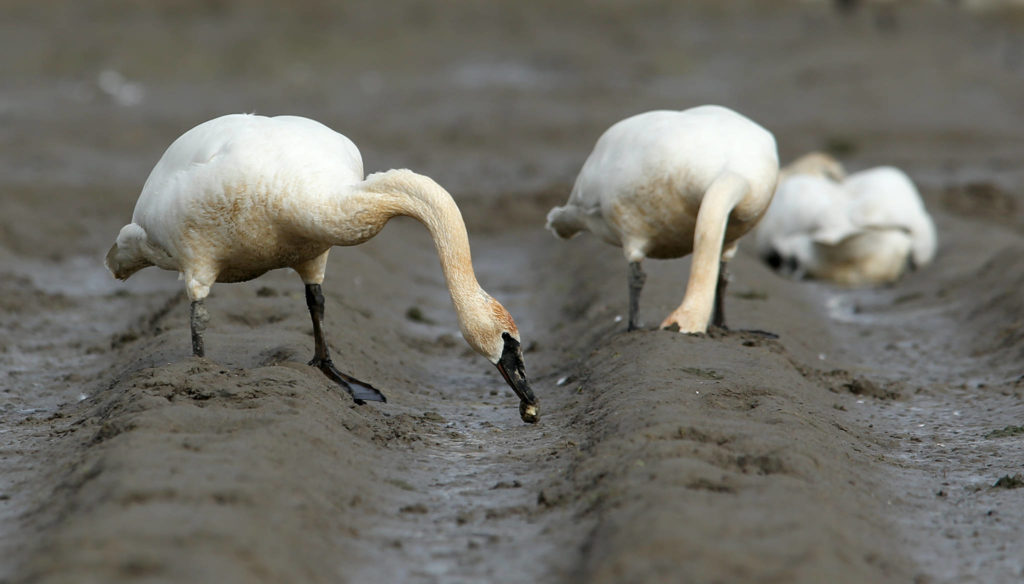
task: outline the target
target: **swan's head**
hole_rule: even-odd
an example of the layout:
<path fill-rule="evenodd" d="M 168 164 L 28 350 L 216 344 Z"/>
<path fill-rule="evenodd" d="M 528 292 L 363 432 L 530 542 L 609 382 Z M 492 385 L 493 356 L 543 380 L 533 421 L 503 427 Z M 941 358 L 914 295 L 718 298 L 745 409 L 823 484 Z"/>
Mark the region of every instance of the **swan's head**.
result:
<path fill-rule="evenodd" d="M 784 276 L 798 280 L 805 278 L 809 273 L 814 271 L 817 265 L 817 258 L 814 252 L 814 245 L 811 239 L 804 234 L 798 234 L 793 236 L 777 238 L 762 255 L 762 259 L 775 271 Z"/>
<path fill-rule="evenodd" d="M 460 323 L 464 338 L 471 347 L 494 364 L 512 389 L 521 400 L 520 409 L 521 418 L 526 422 L 535 423 L 538 419 L 537 401 L 527 379 L 519 333 L 515 323 L 508 311 L 496 300 L 482 292 L 473 309 L 469 310 Z"/>
<path fill-rule="evenodd" d="M 803 155 L 785 167 L 782 171 L 781 176 L 789 176 L 800 174 L 819 176 L 838 182 L 844 181 L 846 174 L 845 168 L 835 157 L 825 153 L 816 151 Z"/>

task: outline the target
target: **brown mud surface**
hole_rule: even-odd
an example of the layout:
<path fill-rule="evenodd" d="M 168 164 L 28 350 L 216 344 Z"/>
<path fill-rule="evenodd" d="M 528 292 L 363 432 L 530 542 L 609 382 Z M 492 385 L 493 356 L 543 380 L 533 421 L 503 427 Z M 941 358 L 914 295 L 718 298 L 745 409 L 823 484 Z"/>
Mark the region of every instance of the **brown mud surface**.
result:
<path fill-rule="evenodd" d="M 912 3 L 839 14 L 829 5 L 777 2 L 705 3 L 431 3 L 410 1 L 365 4 L 269 3 L 3 2 L 0 170 L 0 582 L 1014 582 L 1023 579 L 1024 343 L 1024 18 Z M 829 148 L 854 169 L 885 163 L 902 167 L 916 180 L 941 229 L 938 261 L 891 287 L 857 291 L 780 279 L 740 248 L 726 305 L 733 331 L 691 336 L 650 329 L 625 333 L 626 265 L 618 250 L 587 237 L 560 242 L 542 229 L 545 211 L 562 200 L 597 136 L 611 123 L 639 111 L 705 103 L 733 106 L 775 132 L 784 161 L 812 148 Z M 206 118 L 237 111 L 310 115 L 345 133 L 361 147 L 368 172 L 404 166 L 432 176 L 451 191 L 465 213 L 479 279 L 517 318 L 542 416 L 537 426 L 520 423 L 516 399 L 496 371 L 462 342 L 428 233 L 412 220 L 396 220 L 365 246 L 334 249 L 325 283 L 328 335 L 339 367 L 385 391 L 389 403 L 358 406 L 310 366 L 312 337 L 299 279 L 287 271 L 212 289 L 206 360 L 189 357 L 187 301 L 174 274 L 147 269 L 123 284 L 108 278 L 101 262 L 153 165 L 173 138 Z M 688 261 L 651 262 L 640 314 L 652 326 L 680 302 Z"/>

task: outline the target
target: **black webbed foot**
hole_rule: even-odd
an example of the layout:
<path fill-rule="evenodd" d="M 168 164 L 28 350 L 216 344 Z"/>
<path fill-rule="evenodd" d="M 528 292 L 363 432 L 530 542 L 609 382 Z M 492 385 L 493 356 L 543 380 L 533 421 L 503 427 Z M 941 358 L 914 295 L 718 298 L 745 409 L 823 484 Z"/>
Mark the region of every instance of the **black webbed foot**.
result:
<path fill-rule="evenodd" d="M 334 365 L 330 358 L 324 359 L 313 358 L 308 364 L 318 368 L 329 378 L 343 387 L 352 397 L 356 404 L 364 405 L 366 401 L 370 401 L 387 402 L 386 398 L 380 391 L 368 384 L 360 381 L 339 371 Z"/>

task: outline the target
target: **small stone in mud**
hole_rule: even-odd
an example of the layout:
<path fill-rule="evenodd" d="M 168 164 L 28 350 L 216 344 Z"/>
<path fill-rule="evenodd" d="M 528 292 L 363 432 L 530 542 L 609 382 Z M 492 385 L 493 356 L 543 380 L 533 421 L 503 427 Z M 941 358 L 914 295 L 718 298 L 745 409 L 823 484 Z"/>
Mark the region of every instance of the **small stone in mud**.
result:
<path fill-rule="evenodd" d="M 442 423 L 446 422 L 446 419 L 438 413 L 433 411 L 428 411 L 423 414 L 422 419 L 433 422 Z"/>
<path fill-rule="evenodd" d="M 715 370 L 692 367 L 681 367 L 682 371 L 701 378 L 711 380 L 721 380 L 725 378 Z"/>
<path fill-rule="evenodd" d="M 415 306 L 411 306 L 413 307 L 408 308 L 405 315 L 407 319 L 417 322 L 428 324 L 432 324 L 435 322 L 425 316 L 420 308 Z"/>
<path fill-rule="evenodd" d="M 428 513 L 428 508 L 424 505 L 420 503 L 404 506 L 400 508 L 400 512 L 403 513 L 424 514 Z"/>
<path fill-rule="evenodd" d="M 526 402 L 521 402 L 520 409 L 521 419 L 527 423 L 536 423 L 539 419 L 539 413 L 536 405 L 526 404 Z"/>
<path fill-rule="evenodd" d="M 879 399 L 888 400 L 898 399 L 900 396 L 899 392 L 885 387 L 881 387 L 873 382 L 866 379 L 855 379 L 848 383 L 844 384 L 844 388 L 854 395 L 865 395 Z"/>
<path fill-rule="evenodd" d="M 538 492 L 537 501 L 537 505 L 545 507 L 550 507 L 554 506 L 557 502 L 557 496 L 555 496 L 542 490 Z"/>

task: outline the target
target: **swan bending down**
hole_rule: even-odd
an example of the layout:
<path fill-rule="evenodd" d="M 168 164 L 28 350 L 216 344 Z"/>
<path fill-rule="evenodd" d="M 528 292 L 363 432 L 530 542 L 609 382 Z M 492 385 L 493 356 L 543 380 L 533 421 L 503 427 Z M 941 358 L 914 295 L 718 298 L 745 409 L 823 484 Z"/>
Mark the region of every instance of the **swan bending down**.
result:
<path fill-rule="evenodd" d="M 461 215 L 451 196 L 432 179 L 403 169 L 372 174 L 364 180 L 362 158 L 356 146 L 346 137 L 313 120 L 295 116 L 267 117 L 238 114 L 212 119 L 185 133 L 170 146 L 147 179 L 129 224 L 122 228 L 104 263 L 112 274 L 122 280 L 150 265 L 181 273 L 191 302 L 192 353 L 204 357 L 203 331 L 209 318 L 203 303 L 214 282 L 238 282 L 253 279 L 272 269 L 291 267 L 304 283 L 315 339 L 314 365 L 349 392 L 358 404 L 364 400 L 387 401 L 378 390 L 337 370 L 331 361 L 324 332 L 324 299 L 321 289 L 330 247 L 361 244 L 376 235 L 393 216 L 411 216 L 426 226 L 433 238 L 465 341 L 476 351 L 491 360 L 521 400 L 520 413 L 525 422 L 537 421 L 537 402 L 526 378 L 518 329 L 507 310 L 479 286 L 473 270 L 467 232 Z"/>
<path fill-rule="evenodd" d="M 771 200 L 779 169 L 774 135 L 747 118 L 725 107 L 706 105 L 682 111 L 655 111 L 639 114 L 616 123 L 601 136 L 577 178 L 566 206 L 552 208 L 547 217 L 547 227 L 561 238 L 569 238 L 586 229 L 610 244 L 621 246 L 629 265 L 629 331 L 638 328 L 639 296 L 646 277 L 640 264 L 644 258 L 675 258 L 694 253 L 690 274 L 682 304 L 662 322 L 661 327 L 677 326 L 684 334 L 705 332 L 714 311 L 714 325 L 724 326 L 723 300 L 726 286 L 726 265 L 735 253 L 737 240 L 757 223 Z"/>
<path fill-rule="evenodd" d="M 852 286 L 880 284 L 895 281 L 908 270 L 926 266 L 934 257 L 937 245 L 936 229 L 912 181 L 901 170 L 887 166 L 873 168 L 846 176 L 837 160 L 819 153 L 804 156 L 783 169 L 774 200 L 756 230 L 754 238 L 758 254 L 774 269 L 794 276 L 825 280 Z"/>

